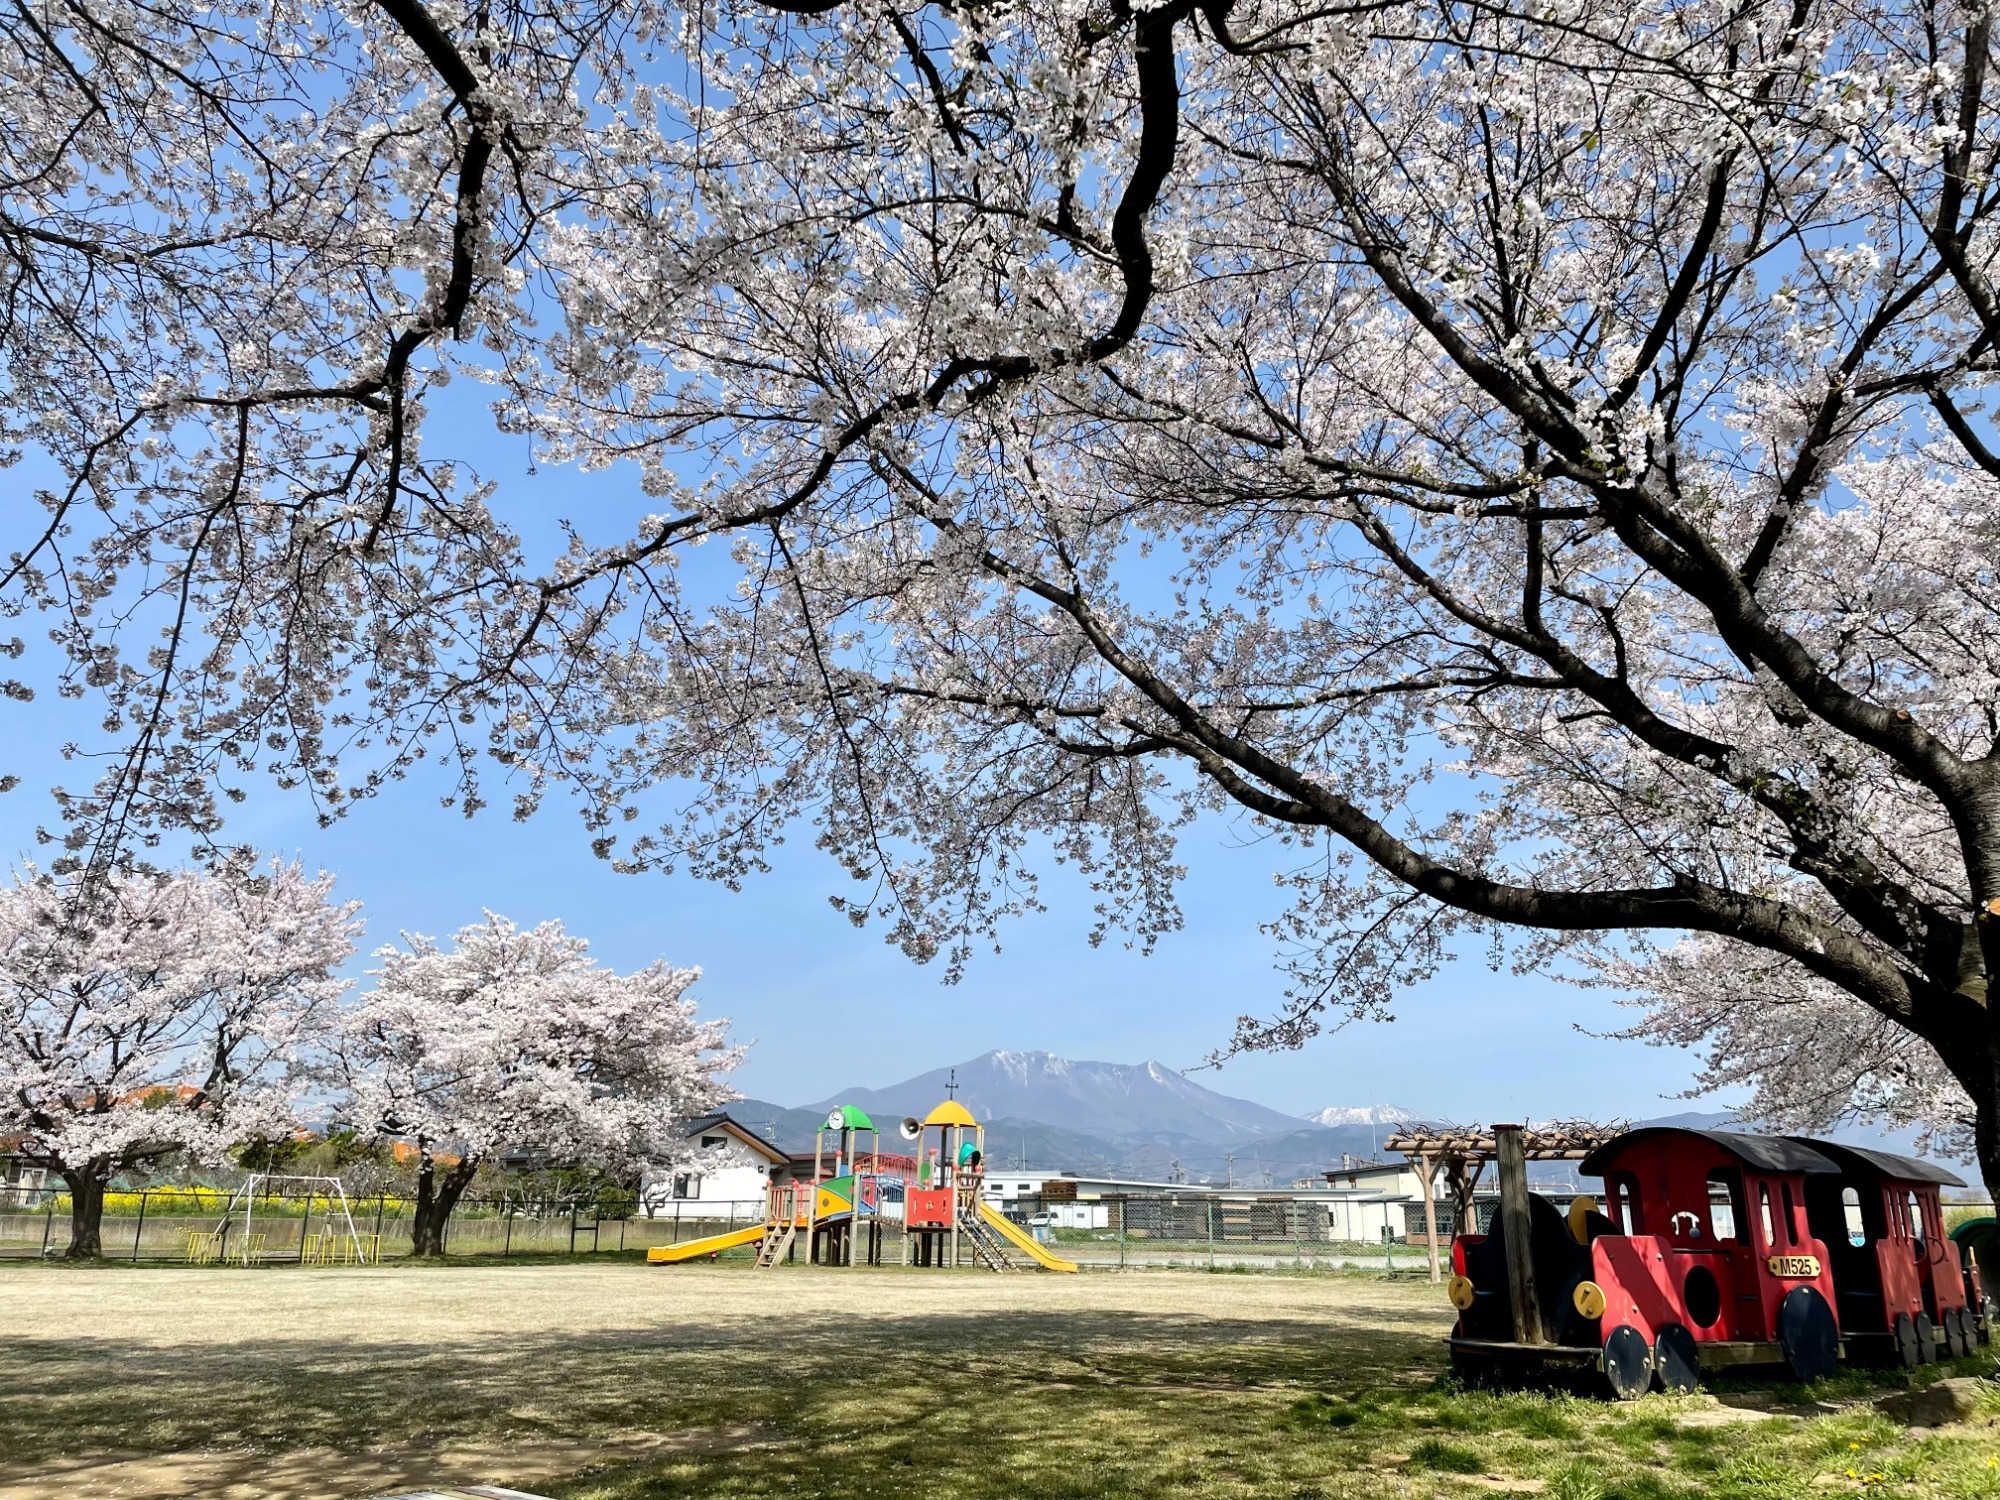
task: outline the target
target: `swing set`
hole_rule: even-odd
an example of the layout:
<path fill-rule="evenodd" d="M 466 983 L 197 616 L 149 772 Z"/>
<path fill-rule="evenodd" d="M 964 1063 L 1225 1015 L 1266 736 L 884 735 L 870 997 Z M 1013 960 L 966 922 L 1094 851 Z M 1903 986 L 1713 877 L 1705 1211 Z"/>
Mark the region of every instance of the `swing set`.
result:
<path fill-rule="evenodd" d="M 359 1233 L 340 1177 L 256 1173 L 235 1189 L 215 1230 L 189 1232 L 186 1250 L 187 1264 L 267 1264 L 284 1254 L 273 1249 L 270 1231 L 258 1228 L 257 1205 L 266 1205 L 265 1223 L 270 1223 L 270 1199 L 291 1200 L 304 1196 L 305 1205 L 294 1253 L 298 1263 L 308 1265 L 367 1265 L 380 1263 L 380 1233 Z M 316 1233 L 312 1226 L 313 1213 L 323 1199 L 326 1214 Z"/>

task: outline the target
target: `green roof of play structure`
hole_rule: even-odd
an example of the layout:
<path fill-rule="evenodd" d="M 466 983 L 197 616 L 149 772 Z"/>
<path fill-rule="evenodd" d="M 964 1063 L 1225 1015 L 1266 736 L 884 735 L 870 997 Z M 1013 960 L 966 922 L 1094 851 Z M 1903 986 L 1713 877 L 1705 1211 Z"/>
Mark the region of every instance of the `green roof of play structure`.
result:
<path fill-rule="evenodd" d="M 841 1105 L 829 1112 L 826 1123 L 828 1129 L 863 1130 L 874 1131 L 876 1127 L 870 1117 L 857 1106 Z"/>

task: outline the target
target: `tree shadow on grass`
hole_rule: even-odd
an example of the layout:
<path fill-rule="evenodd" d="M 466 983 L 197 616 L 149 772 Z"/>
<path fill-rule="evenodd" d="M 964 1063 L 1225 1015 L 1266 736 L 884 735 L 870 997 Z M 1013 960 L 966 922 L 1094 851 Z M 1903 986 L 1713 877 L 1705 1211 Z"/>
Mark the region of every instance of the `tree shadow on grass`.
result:
<path fill-rule="evenodd" d="M 1192 1433 L 1250 1420 L 1267 1429 L 1302 1387 L 1344 1389 L 1430 1382 L 1442 1366 L 1434 1312 L 1385 1307 L 1306 1318 L 1233 1319 L 1115 1311 L 990 1311 L 964 1305 L 871 1320 L 830 1314 L 551 1336 L 456 1335 L 444 1345 L 416 1342 L 345 1347 L 335 1338 L 258 1339 L 224 1346 L 152 1348 L 107 1339 L 19 1338 L 0 1351 L 0 1475 L 61 1458 L 228 1448 L 275 1455 L 306 1448 L 350 1452 L 451 1439 L 525 1442 L 750 1427 L 780 1436 L 779 1456 L 760 1452 L 748 1468 L 804 1482 L 836 1450 L 853 1476 L 877 1483 L 911 1467 L 937 1479 L 936 1461 L 918 1457 L 941 1444 L 966 1471 L 964 1495 L 984 1494 L 1032 1452 L 1037 1494 L 1111 1494 L 1203 1470 L 1202 1444 L 1161 1449 L 1159 1428 Z M 646 1465 L 658 1477 L 733 1466 L 721 1456 Z M 1135 1467 L 1120 1440 L 1156 1450 Z M 771 1494 L 849 1493 L 812 1484 Z"/>

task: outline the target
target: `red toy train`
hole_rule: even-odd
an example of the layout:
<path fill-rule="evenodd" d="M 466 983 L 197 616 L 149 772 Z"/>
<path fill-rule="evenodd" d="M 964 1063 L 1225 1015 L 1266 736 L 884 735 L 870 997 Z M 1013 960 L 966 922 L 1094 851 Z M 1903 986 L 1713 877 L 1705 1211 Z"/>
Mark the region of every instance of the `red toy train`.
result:
<path fill-rule="evenodd" d="M 1691 1390 L 1700 1372 L 1738 1364 L 1781 1364 L 1802 1381 L 1829 1375 L 1841 1358 L 1918 1362 L 1963 1354 L 1989 1337 L 1976 1269 L 1961 1264 L 1942 1224 L 1939 1188 L 1964 1183 L 1948 1171 L 1914 1159 L 1804 1138 L 1656 1127 L 1620 1134 L 1584 1158 L 1580 1171 L 1605 1180 L 1604 1208 L 1579 1198 L 1567 1215 L 1525 1187 L 1525 1171 L 1501 1141 L 1502 1211 L 1489 1235 L 1463 1234 L 1453 1240 L 1451 1298 L 1460 1313 L 1450 1344 L 1455 1369 L 1475 1381 L 1528 1377 L 1562 1368 L 1598 1373 L 1621 1400 L 1651 1389 Z"/>

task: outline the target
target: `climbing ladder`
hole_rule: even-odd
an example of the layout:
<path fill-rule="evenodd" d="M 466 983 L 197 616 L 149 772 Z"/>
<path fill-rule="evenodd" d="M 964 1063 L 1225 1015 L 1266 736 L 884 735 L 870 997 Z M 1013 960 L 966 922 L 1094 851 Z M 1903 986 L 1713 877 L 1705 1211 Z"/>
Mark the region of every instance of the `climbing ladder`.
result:
<path fill-rule="evenodd" d="M 759 1244 L 755 1265 L 760 1269 L 770 1269 L 782 1261 L 791 1248 L 796 1234 L 796 1223 L 788 1216 L 784 1221 L 769 1223 Z"/>
<path fill-rule="evenodd" d="M 1004 1246 L 975 1212 L 974 1214 L 960 1214 L 958 1225 L 960 1234 L 970 1243 L 977 1262 L 996 1272 L 1018 1269 L 1008 1255 Z"/>

